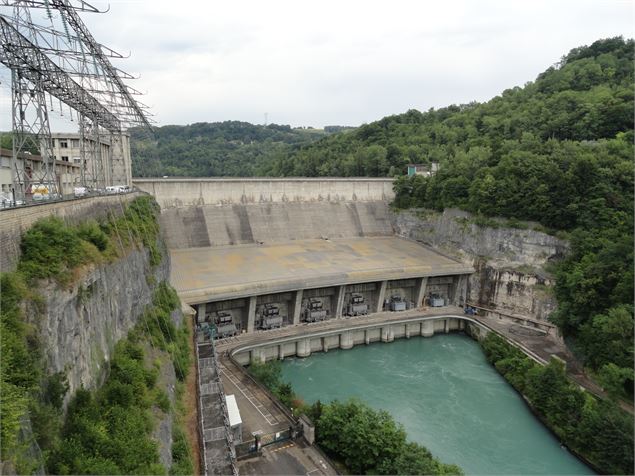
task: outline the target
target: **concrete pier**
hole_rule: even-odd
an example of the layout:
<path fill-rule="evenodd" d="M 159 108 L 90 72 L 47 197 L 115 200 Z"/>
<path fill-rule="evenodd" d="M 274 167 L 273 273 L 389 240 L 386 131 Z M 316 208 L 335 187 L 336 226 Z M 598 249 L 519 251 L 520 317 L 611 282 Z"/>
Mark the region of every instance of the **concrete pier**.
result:
<path fill-rule="evenodd" d="M 340 336 L 340 349 L 348 350 L 348 349 L 352 348 L 354 344 L 352 332 L 348 331 L 349 332 L 343 332 Z"/>
<path fill-rule="evenodd" d="M 264 349 L 260 348 L 256 348 L 252 349 L 249 355 L 249 361 L 254 362 L 256 362 L 265 363 L 267 359 L 266 358 L 266 353 Z"/>
<path fill-rule="evenodd" d="M 420 307 L 423 305 L 427 286 L 428 277 L 422 277 L 417 280 L 417 296 L 415 302 L 415 307 Z"/>
<path fill-rule="evenodd" d="M 426 337 L 430 337 L 434 335 L 434 322 L 432 321 L 425 321 L 421 322 L 421 336 Z"/>
<path fill-rule="evenodd" d="M 341 318 L 343 314 L 345 291 L 346 285 L 341 285 L 337 287 L 335 302 L 336 302 L 336 308 L 334 314 L 336 318 Z"/>
<path fill-rule="evenodd" d="M 308 357 L 314 352 L 327 352 L 333 349 L 349 349 L 356 345 L 378 342 L 388 343 L 400 338 L 406 338 L 419 334 L 424 337 L 429 337 L 435 334 L 470 328 L 468 332 L 484 337 L 490 330 L 471 317 L 458 314 L 446 314 L 432 315 L 420 314 L 400 319 L 393 313 L 384 313 L 384 317 L 373 319 L 371 315 L 367 318 L 373 323 L 358 324 L 353 320 L 340 319 L 319 323 L 312 331 L 312 326 L 289 327 L 285 331 L 286 336 L 277 336 L 273 334 L 259 333 L 255 335 L 243 334 L 238 338 L 245 344 L 227 342 L 228 348 L 220 340 L 219 345 L 230 350 L 235 359 L 242 365 L 247 365 L 252 359 L 261 362 L 289 357 L 294 355 L 301 358 Z M 328 330 L 319 331 L 320 324 Z M 461 308 L 452 308 L 461 313 Z"/>
<path fill-rule="evenodd" d="M 303 294 L 303 289 L 298 289 L 295 294 L 295 299 L 293 307 L 293 325 L 297 325 L 300 323 L 301 313 Z"/>
<path fill-rule="evenodd" d="M 384 280 L 385 281 L 381 281 L 378 294 L 376 308 L 375 307 L 375 312 L 380 312 L 383 310 L 383 306 L 385 298 L 388 281 Z"/>
<path fill-rule="evenodd" d="M 297 341 L 296 346 L 297 346 L 296 355 L 301 358 L 308 357 L 311 355 L 311 349 L 310 338 L 305 338 Z"/>
<path fill-rule="evenodd" d="M 254 332 L 255 327 L 254 325 L 255 321 L 256 303 L 257 301 L 256 296 L 251 296 L 249 300 L 247 315 L 247 332 L 251 333 Z"/>

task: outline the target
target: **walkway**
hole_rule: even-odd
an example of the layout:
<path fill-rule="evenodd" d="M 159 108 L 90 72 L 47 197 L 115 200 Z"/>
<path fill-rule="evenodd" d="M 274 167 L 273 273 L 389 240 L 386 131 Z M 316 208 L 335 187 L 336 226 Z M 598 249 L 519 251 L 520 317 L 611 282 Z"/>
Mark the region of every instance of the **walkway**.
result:
<path fill-rule="evenodd" d="M 538 336 L 520 335 L 515 331 L 518 327 L 518 323 L 513 320 L 505 318 L 498 318 L 494 316 L 473 316 L 476 320 L 493 329 L 510 340 L 519 344 L 527 348 L 547 363 L 552 356 L 556 356 L 566 362 L 566 368 L 569 378 L 589 392 L 606 400 L 608 396 L 598 384 L 587 376 L 581 364 L 567 347 L 561 339 L 553 335 Z M 620 407 L 632 415 L 634 412 L 633 405 L 620 400 Z"/>

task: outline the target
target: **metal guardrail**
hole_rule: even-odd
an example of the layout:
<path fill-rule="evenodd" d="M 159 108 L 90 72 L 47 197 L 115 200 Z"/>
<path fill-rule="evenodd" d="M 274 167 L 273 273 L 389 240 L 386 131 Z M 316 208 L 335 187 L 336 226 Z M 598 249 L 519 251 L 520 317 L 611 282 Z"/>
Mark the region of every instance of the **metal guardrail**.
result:
<path fill-rule="evenodd" d="M 557 326 L 549 322 L 536 319 L 520 315 L 516 315 L 506 312 L 500 310 L 487 308 L 479 305 L 468 302 L 465 303 L 472 307 L 483 311 L 488 313 L 495 314 L 509 318 L 518 321 L 528 322 L 533 324 L 538 328 L 545 328 L 548 335 L 552 329 L 557 329 Z"/>
<path fill-rule="evenodd" d="M 129 191 L 113 193 L 98 193 L 94 192 L 88 193 L 82 196 L 76 196 L 73 194 L 68 194 L 55 197 L 32 200 L 27 202 L 19 200 L 15 201 L 11 199 L 4 199 L 0 198 L 0 211 L 9 210 L 21 209 L 40 206 L 50 204 L 64 203 L 80 201 L 95 198 L 125 196 L 134 193 L 140 193 L 147 194 L 147 193 L 133 186 Z"/>

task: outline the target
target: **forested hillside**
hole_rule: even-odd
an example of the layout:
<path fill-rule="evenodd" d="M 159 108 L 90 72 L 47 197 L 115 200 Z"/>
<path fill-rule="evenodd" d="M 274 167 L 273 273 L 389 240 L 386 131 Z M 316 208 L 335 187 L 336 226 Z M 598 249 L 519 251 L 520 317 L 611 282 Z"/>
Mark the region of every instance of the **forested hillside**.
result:
<path fill-rule="evenodd" d="M 550 230 L 559 230 L 570 238 L 572 249 L 566 259 L 555 267 L 558 309 L 553 318 L 590 369 L 596 372 L 600 381 L 613 395 L 632 396 L 633 373 L 633 43 L 618 38 L 596 42 L 590 46 L 574 49 L 557 65 L 549 69 L 525 87 L 509 90 L 485 104 L 454 107 L 422 114 L 413 111 L 369 125 L 379 144 L 391 137 L 402 137 L 401 143 L 416 140 L 410 135 L 421 136 L 422 158 L 441 161 L 440 171 L 433 177 L 399 177 L 395 184 L 397 207 L 460 208 L 479 214 L 537 221 Z"/>
<path fill-rule="evenodd" d="M 220 123 L 200 123 L 184 126 L 173 125 L 155 128 L 153 135 L 144 129 L 131 129 L 131 150 L 133 158 L 133 175 L 138 177 L 175 176 L 245 176 L 262 175 L 264 168 L 278 157 L 288 155 L 295 147 L 312 142 L 327 135 L 326 131 L 314 129 L 293 129 L 289 126 L 272 125 L 262 126 L 234 121 L 227 121 Z M 328 130 L 336 131 L 340 129 L 336 127 Z"/>
<path fill-rule="evenodd" d="M 304 175 L 309 176 L 332 175 L 354 176 L 358 175 L 381 176 L 405 173 L 405 164 L 411 162 L 422 163 L 460 159 L 461 164 L 477 162 L 489 166 L 497 164 L 503 156 L 517 149 L 543 152 L 549 140 L 582 142 L 615 137 L 618 132 L 633 130 L 633 41 L 616 38 L 596 42 L 589 47 L 576 48 L 562 58 L 561 62 L 549 68 L 534 81 L 505 91 L 488 102 L 456 105 L 423 113 L 413 110 L 365 125 L 347 134 L 330 136 L 276 161 L 269 170 L 270 175 Z"/>

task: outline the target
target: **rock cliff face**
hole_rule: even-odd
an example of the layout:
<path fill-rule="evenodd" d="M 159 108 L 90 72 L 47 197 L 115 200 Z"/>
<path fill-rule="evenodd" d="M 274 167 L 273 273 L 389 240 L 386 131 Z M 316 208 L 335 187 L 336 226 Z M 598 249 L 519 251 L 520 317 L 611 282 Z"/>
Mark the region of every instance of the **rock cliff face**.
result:
<path fill-rule="evenodd" d="M 159 266 L 152 268 L 149 261 L 149 253 L 144 249 L 132 251 L 110 264 L 93 267 L 85 272 L 75 284 L 66 289 L 53 282 L 43 283 L 38 290 L 43 299 L 43 311 L 33 308 L 27 313 L 29 322 L 37 329 L 46 369 L 50 374 L 66 370 L 69 389 L 65 404 L 79 387 L 94 388 L 101 384 L 105 376 L 106 364 L 113 352 L 115 344 L 136 324 L 146 305 L 150 303 L 153 291 L 153 285 L 169 278 L 169 259 L 165 258 Z"/>
<path fill-rule="evenodd" d="M 393 227 L 398 235 L 424 243 L 473 266 L 477 271 L 470 280 L 468 288 L 469 299 L 484 306 L 541 319 L 546 318 L 555 308 L 556 302 L 552 292 L 553 280 L 544 268 L 546 264 L 563 256 L 569 246 L 566 242 L 547 234 L 530 229 L 479 226 L 473 223 L 471 215 L 463 211 L 450 209 L 440 213 L 418 210 L 401 211 L 393 215 Z"/>

